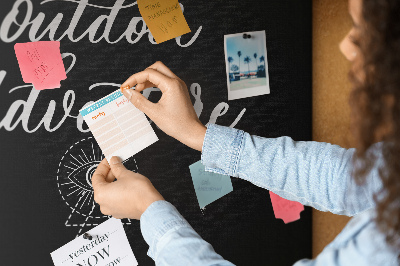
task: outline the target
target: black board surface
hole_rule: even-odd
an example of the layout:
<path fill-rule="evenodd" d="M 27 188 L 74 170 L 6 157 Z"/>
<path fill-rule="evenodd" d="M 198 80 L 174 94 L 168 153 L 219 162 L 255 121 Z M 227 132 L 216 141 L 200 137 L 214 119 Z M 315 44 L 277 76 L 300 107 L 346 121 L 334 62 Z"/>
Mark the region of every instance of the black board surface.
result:
<path fill-rule="evenodd" d="M 205 124 L 209 122 L 211 114 L 217 106 L 225 106 L 225 113 L 217 119 L 216 124 L 229 126 L 245 107 L 245 112 L 235 127 L 263 137 L 289 136 L 296 140 L 311 140 L 311 0 L 242 1 L 236 0 L 212 1 L 179 1 L 184 7 L 184 14 L 192 32 L 183 36 L 179 42 L 172 40 L 156 45 L 142 23 L 136 2 L 125 0 L 78 0 L 74 1 L 60 0 L 1 0 L 0 5 L 0 130 L 1 166 L 0 203 L 0 265 L 52 265 L 50 253 L 75 238 L 78 233 L 87 231 L 95 224 L 106 220 L 96 208 L 93 216 L 101 218 L 87 217 L 88 209 L 73 206 L 77 198 L 61 188 L 67 177 L 60 169 L 69 154 L 78 153 L 79 149 L 99 152 L 86 126 L 78 117 L 78 110 L 90 101 L 94 101 L 110 93 L 130 75 L 143 69 L 158 60 L 162 61 L 187 83 L 188 87 L 196 87 L 192 100 L 204 105 L 199 119 Z M 199 209 L 188 166 L 200 159 L 200 153 L 192 150 L 161 132 L 152 124 L 160 140 L 128 161 L 126 165 L 148 177 L 165 198 L 174 205 L 204 239 L 212 244 L 215 250 L 225 258 L 239 265 L 290 265 L 299 259 L 311 256 L 311 210 L 306 208 L 299 221 L 285 225 L 282 220 L 275 219 L 267 191 L 240 179 L 232 178 L 234 191 L 206 208 L 203 214 Z M 267 47 L 271 94 L 228 102 L 224 56 L 224 34 L 265 30 Z M 60 89 L 37 91 L 23 82 L 13 48 L 15 43 L 54 40 L 61 41 L 61 52 L 65 54 L 64 65 L 68 68 L 73 65 Z M 139 265 L 155 264 L 146 254 L 148 247 L 141 235 L 139 221 L 127 221 L 124 227 Z M 119 10 L 112 25 L 102 21 L 92 39 L 85 33 L 90 27 L 92 32 L 97 29 L 91 24 L 102 15 L 109 16 L 114 5 L 126 6 Z M 88 178 L 96 162 L 92 162 L 78 171 L 81 179 Z M 153 91 L 148 97 L 155 102 L 160 96 L 160 92 Z M 57 27 L 48 28 L 55 18 L 62 19 Z M 15 21 L 9 28 L 6 22 Z"/>

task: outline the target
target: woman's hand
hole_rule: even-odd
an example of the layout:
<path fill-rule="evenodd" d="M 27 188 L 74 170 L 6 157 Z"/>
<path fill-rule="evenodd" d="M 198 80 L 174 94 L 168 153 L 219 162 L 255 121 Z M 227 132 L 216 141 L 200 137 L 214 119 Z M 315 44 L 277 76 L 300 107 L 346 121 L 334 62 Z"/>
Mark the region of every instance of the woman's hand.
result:
<path fill-rule="evenodd" d="M 173 73 L 170 69 L 160 62 L 157 62 L 145 70 L 133 75 L 122 84 L 121 89 L 123 93 L 137 108 L 143 112 L 162 130 L 167 134 L 188 146 L 194 149 L 201 151 L 206 131 L 206 127 L 201 123 L 196 114 L 189 96 L 188 90 L 184 82 Z M 149 87 L 157 87 L 162 91 L 162 96 L 158 103 L 153 103 L 146 99 L 140 92 Z M 135 90 L 129 89 L 136 85 Z"/>
<path fill-rule="evenodd" d="M 111 157 L 110 166 L 105 158 L 98 166 L 92 177 L 92 184 L 94 192 L 94 200 L 100 205 L 100 209 L 103 214 L 112 216 L 119 219 L 126 218 L 135 219 L 139 219 L 143 213 L 153 202 L 164 199 L 158 191 L 154 187 L 148 178 L 144 176 L 126 169 L 118 157 Z M 113 182 L 116 178 L 117 180 Z"/>

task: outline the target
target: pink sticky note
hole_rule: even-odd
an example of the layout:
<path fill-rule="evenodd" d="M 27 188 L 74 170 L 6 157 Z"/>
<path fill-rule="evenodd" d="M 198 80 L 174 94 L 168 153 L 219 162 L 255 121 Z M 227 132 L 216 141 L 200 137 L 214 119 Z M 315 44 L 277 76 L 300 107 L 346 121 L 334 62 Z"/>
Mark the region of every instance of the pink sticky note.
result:
<path fill-rule="evenodd" d="M 60 88 L 60 81 L 66 79 L 66 74 L 60 51 L 60 42 L 56 41 L 39 41 L 41 42 L 17 43 L 15 44 L 14 48 L 17 58 L 22 76 L 25 83 L 32 83 L 37 90 Z"/>
<path fill-rule="evenodd" d="M 301 204 L 297 202 L 284 199 L 270 191 L 269 191 L 272 204 L 275 216 L 275 218 L 283 220 L 285 224 L 288 223 L 295 221 L 299 219 L 300 219 L 300 213 L 304 210 L 304 206 Z"/>

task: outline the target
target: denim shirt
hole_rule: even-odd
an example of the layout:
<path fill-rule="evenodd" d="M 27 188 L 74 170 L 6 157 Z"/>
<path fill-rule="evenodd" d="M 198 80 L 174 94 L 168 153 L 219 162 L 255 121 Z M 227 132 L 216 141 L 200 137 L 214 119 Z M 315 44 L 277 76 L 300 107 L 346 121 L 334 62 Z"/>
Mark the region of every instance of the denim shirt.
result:
<path fill-rule="evenodd" d="M 378 229 L 374 219 L 375 212 L 373 196 L 382 186 L 377 170 L 383 162 L 378 151 L 376 164 L 363 185 L 357 185 L 351 176 L 354 149 L 346 149 L 326 143 L 295 141 L 288 137 L 272 138 L 264 138 L 250 135 L 240 130 L 209 124 L 204 140 L 201 159 L 207 171 L 228 175 L 246 180 L 257 186 L 271 191 L 286 199 L 299 202 L 317 209 L 343 215 L 354 216 L 339 235 L 313 260 L 303 259 L 295 263 L 296 266 L 333 265 L 398 265 L 397 258 L 399 252 L 390 247 L 385 241 L 385 237 Z M 142 215 L 140 221 L 142 234 L 149 247 L 148 255 L 159 265 L 233 265 L 215 252 L 211 245 L 202 239 L 172 205 L 165 201 L 156 201 Z M 379 151 L 380 144 L 376 144 L 375 150 Z"/>

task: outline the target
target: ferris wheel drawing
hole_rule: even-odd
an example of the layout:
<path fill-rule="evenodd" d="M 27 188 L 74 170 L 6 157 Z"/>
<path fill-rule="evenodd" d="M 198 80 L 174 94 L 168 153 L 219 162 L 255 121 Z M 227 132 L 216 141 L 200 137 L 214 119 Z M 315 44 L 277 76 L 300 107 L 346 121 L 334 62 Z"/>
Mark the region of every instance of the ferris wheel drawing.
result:
<path fill-rule="evenodd" d="M 99 205 L 94 202 L 93 190 L 91 182 L 91 178 L 99 163 L 103 160 L 104 156 L 99 146 L 93 137 L 89 137 L 84 139 L 79 140 L 69 147 L 62 157 L 59 164 L 57 172 L 57 184 L 59 192 L 63 200 L 71 210 L 71 212 L 66 221 L 64 226 L 71 227 L 81 227 L 78 233 L 79 234 L 84 226 L 96 226 L 110 217 L 100 212 Z M 123 224 L 129 224 L 132 222 L 128 219 L 123 219 Z M 136 161 L 133 158 L 134 164 L 135 171 L 137 171 Z"/>

